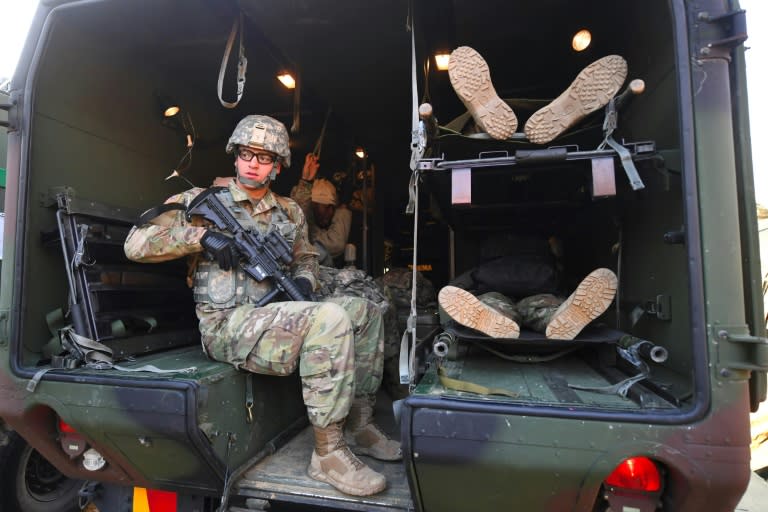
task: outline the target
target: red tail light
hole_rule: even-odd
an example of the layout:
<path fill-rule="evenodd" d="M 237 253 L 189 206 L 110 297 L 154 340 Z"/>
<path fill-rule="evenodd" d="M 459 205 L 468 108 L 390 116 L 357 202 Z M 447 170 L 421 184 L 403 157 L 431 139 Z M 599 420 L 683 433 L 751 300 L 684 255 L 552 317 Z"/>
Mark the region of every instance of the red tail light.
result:
<path fill-rule="evenodd" d="M 60 432 L 65 433 L 77 433 L 75 429 L 61 419 L 59 419 L 58 426 Z"/>
<path fill-rule="evenodd" d="M 606 485 L 619 488 L 641 491 L 652 492 L 661 490 L 661 479 L 659 471 L 655 463 L 647 457 L 633 457 L 625 460 L 617 466 L 605 481 Z"/>
<path fill-rule="evenodd" d="M 164 491 L 152 489 L 147 489 L 147 499 L 150 512 L 177 512 L 177 494 L 174 492 Z"/>

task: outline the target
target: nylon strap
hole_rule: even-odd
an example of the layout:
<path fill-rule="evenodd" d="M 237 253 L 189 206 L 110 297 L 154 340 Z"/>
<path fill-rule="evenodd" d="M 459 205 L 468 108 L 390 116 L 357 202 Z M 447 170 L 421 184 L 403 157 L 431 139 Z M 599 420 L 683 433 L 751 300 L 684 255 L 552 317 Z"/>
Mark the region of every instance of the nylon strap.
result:
<path fill-rule="evenodd" d="M 217 88 L 219 101 L 226 108 L 235 108 L 241 100 L 243 93 L 246 80 L 247 60 L 245 54 L 244 45 L 243 14 L 241 12 L 234 22 L 229 36 L 226 45 L 219 72 Z M 235 38 L 240 31 L 239 46 L 239 52 L 237 78 L 237 100 L 234 102 L 228 102 L 224 100 L 222 95 L 224 79 L 227 65 Z"/>
<path fill-rule="evenodd" d="M 329 105 L 323 125 L 319 136 L 315 144 L 314 148 L 312 152 L 317 158 L 319 160 L 326 131 L 329 120 L 331 113 L 332 109 Z"/>
<path fill-rule="evenodd" d="M 612 135 L 618 124 L 618 116 L 615 105 L 614 99 L 610 99 L 605 111 L 605 118 L 603 124 L 604 140 L 598 147 L 599 150 L 604 149 L 605 145 L 609 145 L 619 155 L 622 166 L 633 190 L 637 191 L 645 188 L 644 184 L 641 179 L 632 159 L 630 152 L 623 146 L 613 139 Z"/>
<path fill-rule="evenodd" d="M 186 211 L 186 206 L 182 203 L 167 203 L 153 207 L 143 212 L 137 220 L 135 224 L 137 228 L 149 223 L 159 216 L 169 211 L 178 210 Z"/>
<path fill-rule="evenodd" d="M 501 388 L 491 388 L 474 383 L 448 377 L 443 367 L 439 367 L 438 373 L 441 384 L 448 389 L 482 395 L 500 395 L 515 398 L 519 396 L 518 394 Z"/>

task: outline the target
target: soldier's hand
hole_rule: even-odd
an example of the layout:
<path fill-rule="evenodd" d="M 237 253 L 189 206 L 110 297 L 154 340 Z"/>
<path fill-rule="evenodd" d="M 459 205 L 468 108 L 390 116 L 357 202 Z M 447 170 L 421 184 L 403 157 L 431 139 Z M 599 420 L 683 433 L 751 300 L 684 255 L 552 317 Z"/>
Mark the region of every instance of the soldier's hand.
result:
<path fill-rule="evenodd" d="M 311 153 L 306 155 L 304 165 L 302 171 L 302 179 L 308 181 L 313 181 L 317 175 L 320 166 L 318 158 L 315 154 Z"/>
<path fill-rule="evenodd" d="M 228 270 L 237 266 L 240 258 L 240 254 L 234 243 L 233 239 L 221 233 L 215 231 L 207 230 L 204 234 L 200 241 L 201 246 L 215 259 L 222 270 Z"/>
<path fill-rule="evenodd" d="M 307 278 L 299 277 L 294 280 L 297 287 L 306 300 L 312 300 L 313 294 L 313 287 L 311 283 Z"/>

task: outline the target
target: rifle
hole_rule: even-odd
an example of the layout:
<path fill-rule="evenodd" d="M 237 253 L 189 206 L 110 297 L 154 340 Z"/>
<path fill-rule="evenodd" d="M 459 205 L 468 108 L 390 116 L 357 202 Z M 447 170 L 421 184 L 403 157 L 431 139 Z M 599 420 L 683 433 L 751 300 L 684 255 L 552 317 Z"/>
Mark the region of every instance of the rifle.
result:
<path fill-rule="evenodd" d="M 291 246 L 278 231 L 271 231 L 265 235 L 245 229 L 215 195 L 226 187 L 211 187 L 202 192 L 192 200 L 186 210 L 188 220 L 193 215 L 199 215 L 216 225 L 219 229 L 232 235 L 234 243 L 242 257 L 240 264 L 245 273 L 258 282 L 270 277 L 276 287 L 258 302 L 257 307 L 268 303 L 281 291 L 285 293 L 293 300 L 302 301 L 308 300 L 299 289 L 294 281 L 281 271 L 281 262 L 288 265 L 292 260 Z"/>

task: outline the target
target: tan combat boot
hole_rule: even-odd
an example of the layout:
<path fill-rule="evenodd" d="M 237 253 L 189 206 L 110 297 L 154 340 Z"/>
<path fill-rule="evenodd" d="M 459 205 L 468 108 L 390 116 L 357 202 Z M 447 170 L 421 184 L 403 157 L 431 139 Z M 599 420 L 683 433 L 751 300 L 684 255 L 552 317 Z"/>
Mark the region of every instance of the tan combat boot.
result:
<path fill-rule="evenodd" d="M 531 116 L 526 123 L 524 130 L 526 136 L 531 143 L 546 144 L 560 135 L 567 129 L 589 114 L 608 104 L 610 100 L 619 90 L 625 80 L 627 73 L 627 64 L 624 58 L 618 55 L 610 55 L 597 60 L 589 65 L 580 72 L 570 86 L 557 98 Z"/>
<path fill-rule="evenodd" d="M 599 268 L 590 273 L 579 285 L 563 304 L 559 307 L 550 320 L 546 328 L 546 337 L 552 339 L 572 340 L 587 325 L 603 313 L 613 301 L 616 293 L 617 285 L 617 277 L 611 270 L 604 268 Z"/>
<path fill-rule="evenodd" d="M 354 398 L 347 420 L 345 437 L 349 446 L 354 453 L 361 455 L 367 455 L 383 461 L 395 461 L 403 459 L 400 443 L 389 438 L 373 420 L 373 405 L 372 400 L 365 398 Z"/>
<path fill-rule="evenodd" d="M 465 105 L 479 127 L 495 139 L 502 140 L 510 138 L 515 132 L 517 125 L 517 118 L 510 106 L 499 97 L 491 81 L 489 68 L 486 62 L 480 54 L 470 47 L 463 46 L 456 49 L 451 53 L 449 61 L 449 78 L 456 93 Z"/>
<path fill-rule="evenodd" d="M 458 323 L 481 332 L 493 338 L 518 338 L 520 330 L 519 326 L 515 321 L 493 308 L 485 304 L 472 294 L 463 289 L 452 286 L 444 286 L 438 294 L 438 302 L 442 309 L 454 320 Z"/>
<path fill-rule="evenodd" d="M 358 496 L 367 496 L 382 492 L 386 487 L 386 480 L 383 475 L 374 471 L 357 458 L 350 450 L 346 444 L 342 432 L 343 422 L 336 422 L 324 428 L 313 426 L 315 437 L 315 446 L 308 469 L 309 476 L 317 480 L 328 483 L 343 493 Z"/>

